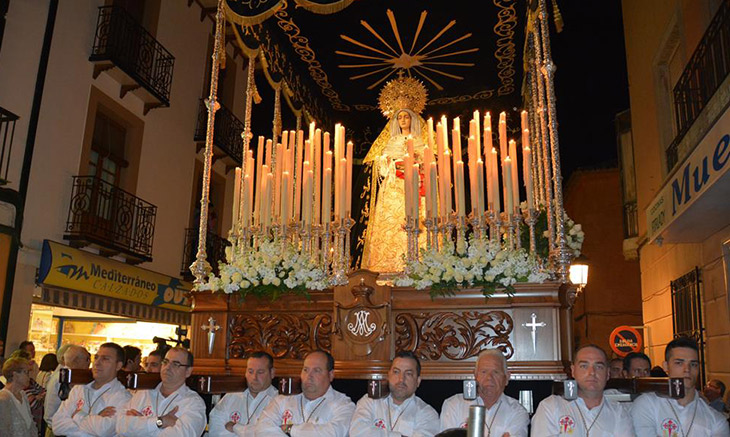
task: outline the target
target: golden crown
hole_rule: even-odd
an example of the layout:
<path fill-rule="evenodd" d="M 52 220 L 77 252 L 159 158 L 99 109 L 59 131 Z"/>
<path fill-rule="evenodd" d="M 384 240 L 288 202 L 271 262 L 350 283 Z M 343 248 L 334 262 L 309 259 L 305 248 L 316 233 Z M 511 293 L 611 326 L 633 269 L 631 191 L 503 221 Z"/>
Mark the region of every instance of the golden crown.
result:
<path fill-rule="evenodd" d="M 397 111 L 401 109 L 409 109 L 419 115 L 425 109 L 427 98 L 427 91 L 422 82 L 412 77 L 402 76 L 388 82 L 381 91 L 379 97 L 379 106 L 383 114 L 387 117 L 391 117 Z"/>

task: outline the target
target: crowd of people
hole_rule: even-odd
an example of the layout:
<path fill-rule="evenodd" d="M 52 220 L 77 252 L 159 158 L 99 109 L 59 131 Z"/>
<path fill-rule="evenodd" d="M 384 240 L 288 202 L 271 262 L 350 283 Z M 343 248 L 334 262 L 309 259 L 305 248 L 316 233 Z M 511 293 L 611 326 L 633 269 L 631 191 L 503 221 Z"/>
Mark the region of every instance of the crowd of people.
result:
<path fill-rule="evenodd" d="M 112 421 L 111 432 L 100 432 L 109 428 L 98 427 L 98 420 L 88 420 L 95 431 L 87 433 L 69 432 L 67 423 L 60 419 L 57 425 L 53 425 L 55 416 L 63 406 L 72 404 L 62 402 L 59 393 L 61 385 L 59 380 L 60 368 L 79 369 L 88 369 L 92 363 L 92 356 L 84 347 L 65 343 L 55 353 L 48 353 L 42 357 L 40 367 L 35 360 L 35 345 L 29 341 L 23 341 L 15 351 L 3 362 L 0 380 L 0 437 L 8 436 L 17 437 L 52 437 L 56 435 L 115 435 L 114 428 L 116 420 Z M 104 381 L 117 388 L 121 387 L 125 394 L 127 390 L 117 381 L 118 387 L 113 383 L 119 370 L 138 372 L 159 373 L 162 356 L 161 350 L 155 350 L 143 359 L 146 365 L 142 366 L 142 351 L 134 346 L 120 346 L 114 343 L 104 343 L 93 359 L 92 372 L 96 381 Z M 116 351 L 113 363 L 119 363 L 119 368 L 109 369 L 108 362 L 110 354 L 110 348 Z M 87 415 L 94 419 L 96 413 Z M 92 392 L 88 398 L 95 397 Z M 64 432 L 58 432 L 59 426 Z M 82 402 L 87 398 L 81 396 Z M 108 375 L 113 373 L 112 380 Z"/>
<path fill-rule="evenodd" d="M 475 365 L 476 398 L 471 400 L 458 393 L 444 401 L 440 414 L 415 394 L 421 382 L 421 362 L 411 351 L 398 352 L 392 362 L 387 377 L 389 395 L 379 398 L 364 396 L 355 404 L 349 397 L 333 388 L 335 360 L 327 351 L 312 351 L 305 357 L 301 371 L 301 394 L 282 396 L 272 384 L 275 375 L 275 362 L 270 354 L 260 351 L 249 356 L 245 373 L 247 388 L 244 392 L 226 394 L 207 415 L 204 400 L 184 383 L 193 371 L 193 356 L 186 348 L 177 347 L 147 356 L 143 366 L 139 348 L 108 343 L 101 345 L 92 360 L 93 381 L 85 385 L 74 385 L 64 402 L 58 396 L 58 370 L 62 365 L 72 369 L 88 369 L 92 357 L 83 347 L 69 345 L 58 350 L 56 369 L 51 369 L 54 361 L 43 359 L 39 370 L 32 362 L 33 346 L 25 344 L 2 365 L 5 387 L 0 392 L 0 436 L 38 436 L 34 404 L 45 406 L 46 435 L 87 436 L 202 436 L 208 426 L 209 436 L 283 436 L 306 437 L 333 436 L 442 437 L 463 435 L 472 404 L 485 407 L 484 435 L 510 437 L 573 435 L 582 436 L 673 436 L 690 437 L 709 436 L 730 437 L 723 399 L 725 387 L 720 381 L 711 380 L 702 392 L 696 389 L 701 366 L 697 342 L 688 338 L 677 338 L 666 346 L 663 368 L 669 377 L 685 379 L 684 397 L 675 400 L 654 392 L 644 393 L 629 404 L 613 401 L 605 385 L 611 377 L 645 377 L 651 373 L 650 357 L 639 353 L 631 354 L 615 366 L 599 346 L 587 345 L 577 350 L 570 370 L 578 389 L 575 400 L 555 394 L 541 401 L 531 419 L 522 404 L 504 393 L 510 377 L 505 357 L 499 350 L 490 349 L 480 352 Z M 144 370 L 150 372 L 159 371 L 161 382 L 153 389 L 130 392 L 116 379 L 118 371 L 138 372 Z"/>

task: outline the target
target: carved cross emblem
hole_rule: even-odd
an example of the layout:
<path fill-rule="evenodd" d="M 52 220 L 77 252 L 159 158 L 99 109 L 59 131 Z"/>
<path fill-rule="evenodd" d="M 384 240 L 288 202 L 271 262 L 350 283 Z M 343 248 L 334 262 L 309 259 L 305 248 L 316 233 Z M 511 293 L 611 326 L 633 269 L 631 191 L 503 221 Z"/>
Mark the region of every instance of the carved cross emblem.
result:
<path fill-rule="evenodd" d="M 463 395 L 466 400 L 469 400 L 476 399 L 476 383 L 472 380 L 468 380 L 464 382 Z"/>
<path fill-rule="evenodd" d="M 564 395 L 565 399 L 570 400 L 576 399 L 577 395 L 576 385 L 576 381 L 574 380 L 568 380 L 564 381 Z"/>
<path fill-rule="evenodd" d="M 674 379 L 672 382 L 674 391 L 674 395 L 678 398 L 682 390 L 682 382 L 678 379 Z"/>
<path fill-rule="evenodd" d="M 536 353 L 536 336 L 538 327 L 544 327 L 548 325 L 544 322 L 536 322 L 537 316 L 535 313 L 531 313 L 531 319 L 532 319 L 531 323 L 523 323 L 522 326 L 524 327 L 531 328 L 531 334 L 533 349 L 533 353 Z"/>
<path fill-rule="evenodd" d="M 370 382 L 371 395 L 374 396 L 376 392 L 377 385 L 378 385 L 376 381 L 374 380 Z"/>
<path fill-rule="evenodd" d="M 376 323 L 367 323 L 370 315 L 370 311 L 366 310 L 361 310 L 353 313 L 356 318 L 355 323 L 348 323 L 347 328 L 349 332 L 353 335 L 358 337 L 360 336 L 367 337 L 371 335 L 376 329 Z"/>
<path fill-rule="evenodd" d="M 201 325 L 201 329 L 208 332 L 208 352 L 210 356 L 213 352 L 213 348 L 215 340 L 216 332 L 222 327 L 216 324 L 216 320 L 212 317 L 209 317 L 208 321 L 208 325 Z"/>

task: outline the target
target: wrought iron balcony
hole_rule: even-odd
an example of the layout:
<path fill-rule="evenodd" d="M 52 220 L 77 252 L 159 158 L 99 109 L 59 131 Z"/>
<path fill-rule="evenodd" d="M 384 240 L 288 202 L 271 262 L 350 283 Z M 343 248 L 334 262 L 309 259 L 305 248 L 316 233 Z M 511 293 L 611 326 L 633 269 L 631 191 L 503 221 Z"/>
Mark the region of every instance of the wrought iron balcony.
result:
<path fill-rule="evenodd" d="M 233 165 L 240 166 L 242 162 L 243 142 L 241 135 L 244 129 L 244 123 L 235 116 L 231 110 L 222 105 L 215 115 L 214 137 L 213 144 L 226 154 L 232 161 Z M 208 118 L 207 106 L 202 98 L 199 106 L 198 117 L 194 137 L 194 141 L 201 143 L 205 142 Z"/>
<path fill-rule="evenodd" d="M 89 60 L 96 63 L 94 74 L 95 78 L 103 71 L 118 67 L 125 75 L 111 74 L 122 84 L 120 97 L 124 97 L 126 93 L 142 87 L 147 93 L 137 93 L 145 102 L 145 115 L 150 109 L 161 106 L 170 107 L 170 93 L 175 58 L 139 23 L 121 6 L 100 6 L 93 49 Z"/>
<path fill-rule="evenodd" d="M 64 238 L 76 247 L 91 246 L 99 248 L 102 253 L 108 255 L 123 254 L 131 264 L 152 260 L 152 250 L 157 207 L 99 178 L 91 176 L 74 176 L 73 181 L 73 188 Z"/>
<path fill-rule="evenodd" d="M 667 168 L 670 172 L 680 159 L 678 150 L 679 144 L 702 111 L 730 73 L 730 0 L 724 0 L 721 5 L 690 59 L 682 75 L 675 86 L 673 91 L 675 108 L 677 135 L 666 151 Z"/>
<path fill-rule="evenodd" d="M 193 277 L 190 268 L 191 264 L 196 260 L 198 245 L 198 228 L 186 228 L 185 235 L 183 253 L 183 259 L 181 267 L 181 276 L 192 281 Z M 225 248 L 231 244 L 225 239 L 212 232 L 208 232 L 206 239 L 206 247 L 207 259 L 212 268 L 213 273 L 218 274 L 218 268 L 219 262 L 225 262 Z"/>
<path fill-rule="evenodd" d="M 0 186 L 7 185 L 8 183 L 8 172 L 10 164 L 10 157 L 12 149 L 12 144 L 14 136 L 15 124 L 19 117 L 3 108 L 0 106 L 0 140 L 2 143 L 2 147 L 0 151 Z"/>

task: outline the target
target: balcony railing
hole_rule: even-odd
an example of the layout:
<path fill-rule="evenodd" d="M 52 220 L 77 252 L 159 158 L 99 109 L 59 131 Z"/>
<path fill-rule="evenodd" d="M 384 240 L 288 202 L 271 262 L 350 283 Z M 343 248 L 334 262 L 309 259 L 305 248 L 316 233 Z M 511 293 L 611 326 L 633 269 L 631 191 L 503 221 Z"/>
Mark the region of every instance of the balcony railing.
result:
<path fill-rule="evenodd" d="M 225 239 L 212 232 L 208 232 L 206 239 L 206 247 L 207 259 L 212 268 L 213 273 L 218 274 L 218 266 L 221 261 L 225 262 L 225 248 L 231 244 Z M 190 266 L 196 259 L 198 247 L 198 228 L 189 228 L 185 230 L 185 236 L 183 252 L 183 261 L 181 267 L 181 276 L 188 278 L 192 278 L 192 274 L 190 270 Z"/>
<path fill-rule="evenodd" d="M 229 156 L 238 165 L 242 164 L 243 142 L 241 135 L 244 129 L 244 124 L 226 107 L 221 105 L 219 110 L 215 113 L 214 144 Z M 194 137 L 194 141 L 203 142 L 206 138 L 206 134 L 208 118 L 207 106 L 202 98 L 199 106 L 198 117 Z"/>
<path fill-rule="evenodd" d="M 3 148 L 0 151 L 0 186 L 8 184 L 8 172 L 10 164 L 10 157 L 12 149 L 12 144 L 14 136 L 15 124 L 19 117 L 16 115 L 0 107 L 0 140 Z"/>
<path fill-rule="evenodd" d="M 157 207 L 99 178 L 91 176 L 74 176 L 73 181 L 73 188 L 64 238 L 76 246 L 97 246 L 103 253 L 110 254 L 121 253 L 126 255 L 128 262 L 134 263 L 152 260 L 152 250 Z"/>
<path fill-rule="evenodd" d="M 677 163 L 679 159 L 678 152 L 679 144 L 702 111 L 720 86 L 730 73 L 730 0 L 724 0 L 685 68 L 673 91 L 675 108 L 677 135 L 666 151 L 667 166 L 670 171 Z"/>
<path fill-rule="evenodd" d="M 100 6 L 93 50 L 89 60 L 93 62 L 108 61 L 118 67 L 132 79 L 143 87 L 159 101 L 160 106 L 169 106 L 174 63 L 175 59 L 154 37 L 123 8 L 119 6 Z"/>

